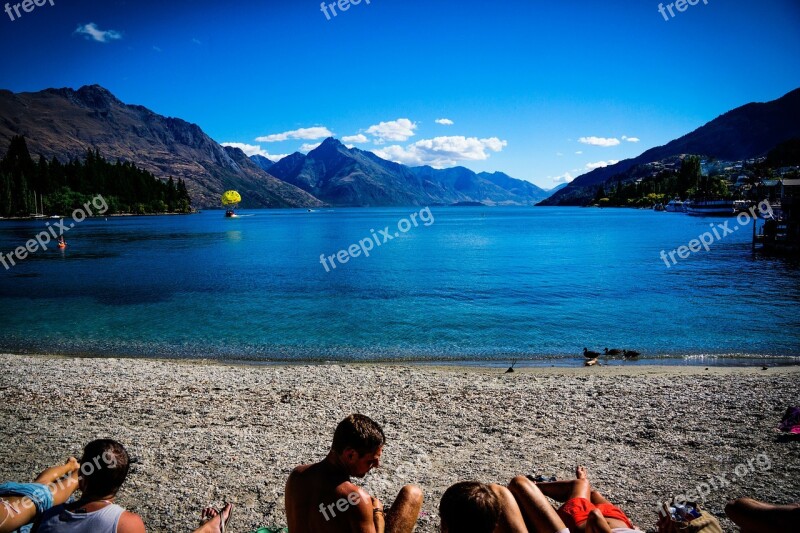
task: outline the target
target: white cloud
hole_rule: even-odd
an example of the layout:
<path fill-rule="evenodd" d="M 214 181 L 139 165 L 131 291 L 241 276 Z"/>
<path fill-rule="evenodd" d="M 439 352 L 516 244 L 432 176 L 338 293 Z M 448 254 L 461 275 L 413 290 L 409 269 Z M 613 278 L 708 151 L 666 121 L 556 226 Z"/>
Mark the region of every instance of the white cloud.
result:
<path fill-rule="evenodd" d="M 587 163 L 586 166 L 587 169 L 592 170 L 599 168 L 603 168 L 608 166 L 613 165 L 619 162 L 618 160 L 609 160 L 607 161 L 600 161 L 592 163 Z"/>
<path fill-rule="evenodd" d="M 585 144 L 596 146 L 609 147 L 619 145 L 620 143 L 619 139 L 615 138 L 606 138 L 591 136 L 589 137 L 582 137 L 578 139 L 578 142 Z"/>
<path fill-rule="evenodd" d="M 561 152 L 557 152 L 555 155 L 559 157 L 563 156 L 564 154 Z"/>
<path fill-rule="evenodd" d="M 347 143 L 367 143 L 368 139 L 365 135 L 361 134 L 356 134 L 358 135 L 346 136 L 342 137 L 342 142 Z"/>
<path fill-rule="evenodd" d="M 436 123 L 441 125 L 450 126 L 454 125 L 454 123 L 452 120 L 445 118 L 441 118 L 435 120 Z"/>
<path fill-rule="evenodd" d="M 415 135 L 414 131 L 418 126 L 406 118 L 401 118 L 394 121 L 381 122 L 368 128 L 365 132 L 375 137 L 375 144 L 382 144 L 387 141 L 399 142 L 404 141 Z"/>
<path fill-rule="evenodd" d="M 330 137 L 334 135 L 327 127 L 312 127 L 310 128 L 302 128 L 277 134 L 273 134 L 259 137 L 254 140 L 257 142 L 279 142 L 291 139 L 309 140 L 313 140 Z"/>
<path fill-rule="evenodd" d="M 74 33 L 80 34 L 84 35 L 87 39 L 103 43 L 114 40 L 118 40 L 122 38 L 122 34 L 120 32 L 113 30 L 100 30 L 94 22 L 78 26 Z"/>
<path fill-rule="evenodd" d="M 298 150 L 298 151 L 303 153 L 307 153 L 315 149 L 321 145 L 321 143 L 305 143 L 301 145 L 301 146 Z"/>
<path fill-rule="evenodd" d="M 583 154 L 583 151 L 576 151 L 575 153 L 576 155 L 580 155 Z"/>
<path fill-rule="evenodd" d="M 569 172 L 565 172 L 565 173 L 559 176 L 553 177 L 551 177 L 552 181 L 557 184 L 568 183 L 570 183 L 574 178 Z"/>
<path fill-rule="evenodd" d="M 155 51 L 160 53 L 161 51 L 162 53 L 162 49 L 157 46 L 156 47 L 155 45 L 151 48 Z"/>
<path fill-rule="evenodd" d="M 202 45 L 202 42 L 198 39 L 193 37 L 192 42 L 197 45 Z"/>
<path fill-rule="evenodd" d="M 628 137 L 623 135 L 622 138 L 622 140 L 624 140 L 628 142 L 635 143 L 640 142 L 640 139 L 636 137 Z"/>
<path fill-rule="evenodd" d="M 431 139 L 421 140 L 405 147 L 394 145 L 378 150 L 374 150 L 375 154 L 384 159 L 413 166 L 430 165 L 435 168 L 444 168 L 454 166 L 460 161 L 476 161 L 485 160 L 490 157 L 489 151 L 500 152 L 506 146 L 508 142 L 495 137 L 480 139 L 474 137 L 468 138 L 461 136 L 453 136 L 449 137 L 438 137 Z"/>
<path fill-rule="evenodd" d="M 269 159 L 272 161 L 278 161 L 288 156 L 290 154 L 282 154 L 272 155 L 261 148 L 261 146 L 242 143 L 227 142 L 225 143 L 221 143 L 222 146 L 237 148 L 241 149 L 247 156 L 260 155 Z"/>

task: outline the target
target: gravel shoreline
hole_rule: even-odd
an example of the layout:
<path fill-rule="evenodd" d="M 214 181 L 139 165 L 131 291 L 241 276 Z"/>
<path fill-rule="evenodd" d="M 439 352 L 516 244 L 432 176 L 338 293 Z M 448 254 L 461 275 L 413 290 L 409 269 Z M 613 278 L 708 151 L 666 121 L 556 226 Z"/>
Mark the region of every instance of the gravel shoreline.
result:
<path fill-rule="evenodd" d="M 298 464 L 320 460 L 327 451 L 336 423 L 352 411 L 367 414 L 382 424 L 388 438 L 382 469 L 369 474 L 362 484 L 387 505 L 405 482 L 421 485 L 426 499 L 417 532 L 438 532 L 437 505 L 444 490 L 455 481 L 470 479 L 505 483 L 518 473 L 532 473 L 571 478 L 576 463 L 586 464 L 595 487 L 623 508 L 642 530 L 653 531 L 656 503 L 712 480 L 720 486 L 706 497 L 706 508 L 719 514 L 728 498 L 749 496 L 776 503 L 800 502 L 800 442 L 780 440 L 775 428 L 788 405 L 800 405 L 800 367 L 754 368 L 651 366 L 523 369 L 512 374 L 488 368 L 369 364 L 236 366 L 214 362 L 0 355 L 0 412 L 3 416 L 0 480 L 30 481 L 42 468 L 79 455 L 84 444 L 97 437 L 118 438 L 138 460 L 120 496 L 120 504 L 142 515 L 149 532 L 191 531 L 203 506 L 231 501 L 237 504 L 230 530 L 244 532 L 266 525 L 285 525 L 283 490 L 287 474 Z M 736 530 L 722 518 L 723 530 Z"/>

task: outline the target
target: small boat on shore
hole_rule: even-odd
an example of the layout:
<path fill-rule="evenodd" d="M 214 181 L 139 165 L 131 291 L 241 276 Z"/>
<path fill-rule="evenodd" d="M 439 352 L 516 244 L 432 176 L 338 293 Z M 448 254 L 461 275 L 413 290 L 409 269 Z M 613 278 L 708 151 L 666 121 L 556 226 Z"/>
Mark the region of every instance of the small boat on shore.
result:
<path fill-rule="evenodd" d="M 687 202 L 686 209 L 686 213 L 691 216 L 732 216 L 735 214 L 734 207 L 734 202 L 731 200 L 718 199 L 716 200 L 691 200 Z"/>
<path fill-rule="evenodd" d="M 684 202 L 680 200 L 681 199 L 676 197 L 666 204 L 665 209 L 666 212 L 684 212 Z"/>

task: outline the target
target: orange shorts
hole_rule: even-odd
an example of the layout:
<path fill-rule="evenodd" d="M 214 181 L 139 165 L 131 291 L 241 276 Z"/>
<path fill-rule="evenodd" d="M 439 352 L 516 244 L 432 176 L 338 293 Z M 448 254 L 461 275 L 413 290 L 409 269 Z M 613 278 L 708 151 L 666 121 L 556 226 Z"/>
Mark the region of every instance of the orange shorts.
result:
<path fill-rule="evenodd" d="M 564 503 L 558 510 L 558 514 L 569 529 L 573 531 L 581 524 L 587 521 L 591 512 L 595 509 L 599 510 L 604 517 L 623 521 L 629 528 L 633 529 L 633 524 L 621 509 L 609 503 L 595 505 L 590 500 L 583 498 L 573 498 Z"/>

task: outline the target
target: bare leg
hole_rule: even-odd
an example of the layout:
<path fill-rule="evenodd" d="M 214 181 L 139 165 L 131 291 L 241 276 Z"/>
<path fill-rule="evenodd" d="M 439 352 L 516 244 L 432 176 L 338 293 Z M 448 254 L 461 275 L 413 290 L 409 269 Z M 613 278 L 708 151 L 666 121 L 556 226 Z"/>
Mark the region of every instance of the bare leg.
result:
<path fill-rule="evenodd" d="M 77 470 L 79 466 L 75 458 L 70 458 L 66 464 L 48 468 L 38 476 L 34 482 L 49 486 L 50 490 L 53 495 L 53 505 L 59 505 L 65 502 L 68 498 L 78 487 Z M 15 530 L 24 525 L 31 523 L 36 517 L 36 507 L 32 500 L 26 497 L 11 496 L 3 498 L 7 503 L 0 506 L 0 533 L 7 533 Z M 67 477 L 63 477 L 67 474 L 71 474 Z"/>
<path fill-rule="evenodd" d="M 524 476 L 517 476 L 511 481 L 509 488 L 521 510 L 528 530 L 540 533 L 554 533 L 567 528 L 540 488 L 542 484 L 535 484 Z"/>
<path fill-rule="evenodd" d="M 493 533 L 528 533 L 524 518 L 515 498 L 509 489 L 493 483 L 490 487 L 501 503 L 502 509 L 502 515 L 498 524 Z"/>
<path fill-rule="evenodd" d="M 591 486 L 588 479 L 576 479 L 574 480 L 537 483 L 535 484 L 541 491 L 545 495 L 555 500 L 563 503 L 572 498 L 584 498 L 589 500 L 591 495 Z"/>
<path fill-rule="evenodd" d="M 415 527 L 423 504 L 423 495 L 422 491 L 419 487 L 412 485 L 406 485 L 401 490 L 391 507 L 390 511 L 386 519 L 385 533 L 412 533 Z"/>
<path fill-rule="evenodd" d="M 784 505 L 772 505 L 747 498 L 741 498 L 729 502 L 725 509 L 726 515 L 741 528 L 742 533 L 778 533 L 796 531 L 797 525 L 800 521 L 800 504 Z"/>
<path fill-rule="evenodd" d="M 47 484 L 52 483 L 64 476 L 70 473 L 78 470 L 80 466 L 78 462 L 74 457 L 70 457 L 67 462 L 63 465 L 54 466 L 46 469 L 33 481 L 36 483 Z"/>
<path fill-rule="evenodd" d="M 192 533 L 219 533 L 221 530 L 221 523 L 228 520 L 233 507 L 229 502 L 220 512 L 211 507 L 203 509 L 201 516 L 201 526 Z"/>

